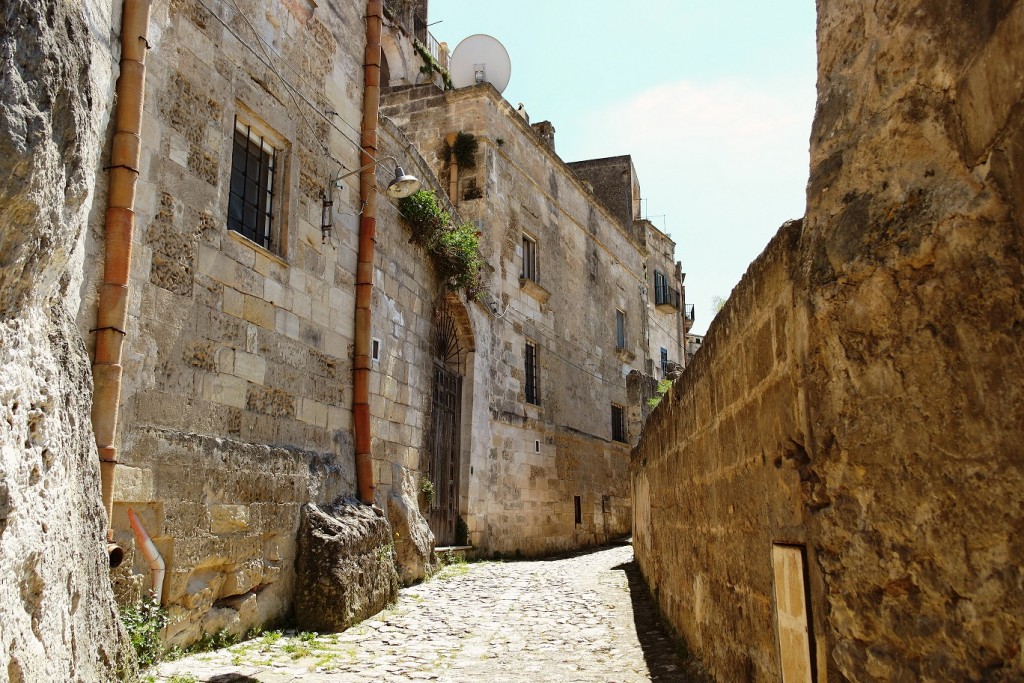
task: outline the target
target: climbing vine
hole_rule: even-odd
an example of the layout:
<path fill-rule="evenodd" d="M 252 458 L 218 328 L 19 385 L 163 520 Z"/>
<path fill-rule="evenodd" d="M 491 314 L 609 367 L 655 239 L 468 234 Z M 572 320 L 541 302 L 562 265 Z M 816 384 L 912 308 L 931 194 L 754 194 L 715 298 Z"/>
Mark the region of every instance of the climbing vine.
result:
<path fill-rule="evenodd" d="M 479 234 L 475 225 L 471 223 L 455 224 L 449 212 L 442 208 L 433 192 L 428 190 L 421 190 L 409 197 L 399 200 L 399 210 L 412 229 L 412 241 L 425 247 L 432 257 L 441 277 L 450 288 L 464 291 L 468 299 L 478 299 L 483 293 L 482 260 L 479 253 Z"/>

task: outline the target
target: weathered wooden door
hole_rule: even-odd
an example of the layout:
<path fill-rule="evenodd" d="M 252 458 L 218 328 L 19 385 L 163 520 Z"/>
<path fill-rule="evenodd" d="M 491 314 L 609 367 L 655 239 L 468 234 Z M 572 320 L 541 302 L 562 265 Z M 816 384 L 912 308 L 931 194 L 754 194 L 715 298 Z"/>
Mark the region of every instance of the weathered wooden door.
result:
<path fill-rule="evenodd" d="M 446 546 L 455 544 L 456 525 L 459 515 L 460 433 L 460 415 L 462 378 L 459 372 L 461 351 L 455 324 L 446 308 L 438 310 L 435 331 L 435 349 L 430 446 L 430 458 L 427 475 L 433 485 L 434 493 L 429 512 L 429 522 L 437 546 Z"/>
<path fill-rule="evenodd" d="M 816 678 L 813 634 L 809 612 L 809 598 L 806 584 L 804 550 L 799 546 L 773 545 L 772 556 L 774 570 L 779 652 L 783 683 L 812 683 Z"/>

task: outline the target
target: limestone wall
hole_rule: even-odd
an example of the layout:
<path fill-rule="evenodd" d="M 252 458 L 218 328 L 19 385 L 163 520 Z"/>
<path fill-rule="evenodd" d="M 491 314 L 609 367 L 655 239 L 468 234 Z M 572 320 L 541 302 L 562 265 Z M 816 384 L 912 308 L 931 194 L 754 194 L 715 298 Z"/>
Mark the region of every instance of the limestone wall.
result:
<path fill-rule="evenodd" d="M 358 216 L 358 176 L 351 175 L 332 188 L 329 179 L 358 167 L 358 127 L 361 116 L 365 4 L 358 3 L 155 1 L 142 136 L 143 143 L 120 421 L 121 459 L 115 486 L 115 530 L 129 557 L 113 577 L 124 602 L 150 588 L 150 571 L 135 547 L 125 511 L 135 509 L 168 564 L 163 600 L 172 615 L 166 642 L 183 645 L 221 629 L 237 634 L 287 615 L 294 592 L 295 540 L 304 503 L 332 503 L 355 492 L 351 418 L 352 349 Z M 413 488 L 425 431 L 424 412 L 428 404 L 432 308 L 439 285 L 422 251 L 411 245 L 392 205 L 380 200 L 372 334 L 381 341 L 381 360 L 371 380 L 373 451 L 378 504 L 387 510 L 393 480 Z M 248 126 L 276 150 L 272 236 L 263 246 L 227 228 L 235 120 Z M 93 326 L 99 268 L 89 268 L 82 291 L 87 303 L 78 319 L 83 333 Z M 381 132 L 381 155 L 395 154 L 416 173 L 416 155 L 391 133 Z M 86 262 L 102 264 L 102 210 L 95 210 Z M 422 522 L 414 500 L 397 508 L 404 529 Z M 323 197 L 329 192 L 333 201 L 333 230 L 323 233 Z M 377 169 L 384 185 L 392 167 L 389 161 Z M 423 571 L 422 556 L 410 576 Z"/>
<path fill-rule="evenodd" d="M 134 663 L 118 618 L 107 574 L 105 543 L 106 520 L 100 500 L 98 459 L 90 419 L 92 387 L 89 358 L 72 320 L 78 304 L 74 289 L 82 268 L 81 242 L 98 167 L 102 135 L 112 102 L 112 51 L 110 7 L 100 2 L 65 3 L 6 2 L 0 26 L 0 51 L 4 56 L 0 103 L 0 615 L 0 679 L 7 681 L 112 681 L 131 676 Z"/>
<path fill-rule="evenodd" d="M 794 602 L 774 599 L 782 573 L 772 574 L 773 543 L 805 547 L 813 658 L 817 680 L 1018 680 L 1024 673 L 1020 587 L 1022 506 L 1022 319 L 1021 151 L 1024 146 L 1024 65 L 1019 48 L 1024 31 L 1024 3 L 901 3 L 868 8 L 852 1 L 819 1 L 819 102 L 811 142 L 812 169 L 804 228 L 785 227 L 748 272 L 711 328 L 699 355 L 652 420 L 634 454 L 637 556 L 663 610 L 721 681 L 777 679 L 799 649 L 778 635 Z"/>
<path fill-rule="evenodd" d="M 794 319 L 793 260 L 802 225 L 795 221 L 784 226 L 748 271 L 707 334 L 705 348 L 668 392 L 650 419 L 633 455 L 634 549 L 646 579 L 664 614 L 712 669 L 718 680 L 777 680 L 779 667 L 773 628 L 772 542 L 807 543 L 801 474 L 806 458 L 798 444 L 803 442 L 797 379 L 799 325 Z"/>

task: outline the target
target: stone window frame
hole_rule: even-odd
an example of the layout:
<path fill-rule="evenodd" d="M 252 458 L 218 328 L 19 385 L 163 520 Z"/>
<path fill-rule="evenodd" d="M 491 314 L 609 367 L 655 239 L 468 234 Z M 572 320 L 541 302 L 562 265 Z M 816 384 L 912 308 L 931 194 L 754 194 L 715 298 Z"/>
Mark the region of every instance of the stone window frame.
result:
<path fill-rule="evenodd" d="M 628 438 L 626 420 L 626 410 L 624 406 L 612 402 L 611 410 L 612 441 L 623 443 L 628 443 Z"/>
<path fill-rule="evenodd" d="M 227 132 L 228 143 L 228 172 L 224 206 L 224 224 L 229 235 L 248 246 L 253 247 L 285 264 L 288 254 L 288 239 L 292 213 L 293 180 L 292 145 L 289 137 L 281 132 L 242 101 L 236 101 L 234 113 L 230 120 L 230 128 Z M 274 199 L 271 209 L 271 227 L 269 245 L 264 245 L 230 226 L 231 184 L 234 168 L 235 134 L 242 125 L 248 130 L 250 137 L 254 135 L 274 150 L 274 171 L 270 189 Z M 282 120 L 282 126 L 287 124 Z"/>

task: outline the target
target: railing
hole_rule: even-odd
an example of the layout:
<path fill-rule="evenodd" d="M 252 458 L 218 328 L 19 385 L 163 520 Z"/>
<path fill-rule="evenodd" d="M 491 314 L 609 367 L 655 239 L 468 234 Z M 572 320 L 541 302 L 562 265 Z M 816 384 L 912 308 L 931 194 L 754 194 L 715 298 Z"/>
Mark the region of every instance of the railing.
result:
<path fill-rule="evenodd" d="M 686 321 L 693 322 L 695 319 L 695 312 L 693 304 L 687 304 L 684 308 L 684 316 Z"/>
<path fill-rule="evenodd" d="M 679 309 L 681 301 L 680 293 L 666 283 L 660 283 L 655 285 L 655 304 L 658 306 L 668 306 L 675 309 Z"/>
<path fill-rule="evenodd" d="M 435 37 L 427 30 L 427 36 L 426 45 L 429 52 L 439 64 L 442 69 L 447 71 L 449 68 L 449 53 L 447 47 L 443 49 Z"/>

